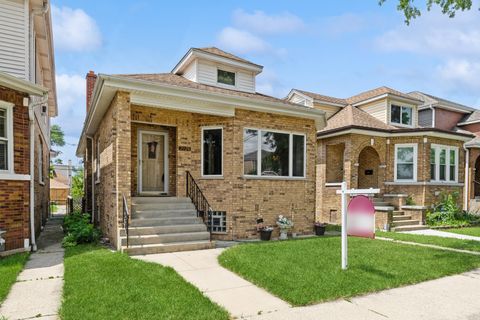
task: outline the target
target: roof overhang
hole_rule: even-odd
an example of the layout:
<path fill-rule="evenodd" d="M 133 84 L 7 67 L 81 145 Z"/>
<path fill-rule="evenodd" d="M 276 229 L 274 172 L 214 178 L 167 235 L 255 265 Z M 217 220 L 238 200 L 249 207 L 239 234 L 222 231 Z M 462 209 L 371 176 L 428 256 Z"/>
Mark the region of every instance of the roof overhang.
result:
<path fill-rule="evenodd" d="M 345 107 L 347 104 L 336 103 L 329 101 L 316 98 L 310 96 L 306 94 L 295 89 L 291 89 L 291 90 L 285 99 L 289 101 L 293 95 L 294 94 L 301 96 L 306 99 L 313 102 L 314 103 L 325 105 L 333 106 L 338 107 Z"/>
<path fill-rule="evenodd" d="M 386 93 L 371 98 L 356 102 L 357 103 L 350 104 L 355 107 L 359 106 L 387 98 L 402 102 L 418 105 L 422 104 L 423 102 L 417 99 L 413 98 L 409 98 L 402 96 L 390 93 Z"/>
<path fill-rule="evenodd" d="M 342 128 L 334 129 L 324 132 L 317 133 L 317 139 L 324 139 L 349 134 L 354 134 L 383 137 L 403 137 L 426 136 L 449 139 L 466 142 L 472 140 L 474 135 L 446 131 L 444 130 L 428 128 L 404 129 L 389 130 L 368 128 L 357 126 L 350 126 Z"/>
<path fill-rule="evenodd" d="M 457 126 L 461 126 L 473 124 L 480 123 L 480 120 L 472 120 L 474 121 L 469 121 L 457 123 Z"/>
<path fill-rule="evenodd" d="M 174 74 L 182 74 L 185 69 L 190 63 L 199 58 L 208 60 L 233 67 L 244 69 L 252 72 L 256 75 L 262 72 L 263 66 L 252 63 L 241 62 L 241 61 L 231 59 L 207 52 L 194 48 L 190 48 L 190 49 L 177 64 L 171 72 Z"/>
<path fill-rule="evenodd" d="M 174 85 L 149 81 L 109 75 L 99 74 L 93 90 L 91 108 L 84 125 L 77 151 L 77 156 L 83 155 L 86 137 L 94 134 L 117 91 L 129 92 L 131 104 L 205 114 L 227 117 L 234 117 L 236 108 L 247 110 L 315 120 L 316 130 L 322 130 L 326 126 L 325 111 L 284 102 L 276 102 L 250 98 L 242 96 L 232 95 L 192 88 L 187 88 Z"/>
<path fill-rule="evenodd" d="M 32 95 L 41 96 L 48 95 L 49 89 L 33 83 L 0 71 L 0 85 L 14 90 Z"/>

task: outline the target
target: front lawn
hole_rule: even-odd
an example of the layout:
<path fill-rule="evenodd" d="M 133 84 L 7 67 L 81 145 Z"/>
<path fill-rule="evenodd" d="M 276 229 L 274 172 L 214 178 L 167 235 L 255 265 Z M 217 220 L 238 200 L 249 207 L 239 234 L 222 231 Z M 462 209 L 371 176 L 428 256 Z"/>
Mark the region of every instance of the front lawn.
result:
<path fill-rule="evenodd" d="M 480 241 L 470 240 L 457 239 L 453 238 L 445 238 L 437 236 L 421 235 L 403 233 L 389 232 L 384 232 L 376 231 L 377 236 L 389 238 L 397 240 L 405 241 L 414 242 L 425 244 L 435 245 L 445 247 L 456 249 L 466 250 L 473 251 L 480 251 Z M 446 230 L 438 230 L 441 231 L 450 232 L 452 229 Z"/>
<path fill-rule="evenodd" d="M 11 287 L 16 281 L 17 276 L 23 269 L 25 264 L 28 259 L 29 253 L 19 253 L 13 255 L 2 258 L 0 258 L 0 303 L 5 299 L 9 292 Z"/>
<path fill-rule="evenodd" d="M 83 320 L 94 319 L 229 319 L 228 313 L 203 295 L 199 290 L 185 281 L 171 268 L 130 258 L 127 255 L 90 245 L 79 245 L 81 246 L 67 248 L 65 258 L 65 279 L 63 304 L 60 311 L 63 320 L 79 319 Z"/>
<path fill-rule="evenodd" d="M 451 252 L 384 241 L 349 237 L 349 269 L 343 272 L 340 267 L 341 257 L 341 237 L 324 237 L 309 239 L 278 242 L 247 244 L 237 246 L 226 250 L 220 255 L 219 260 L 222 265 L 294 305 L 306 305 L 344 297 L 348 297 L 419 282 L 459 273 L 480 267 L 480 256 Z"/>
<path fill-rule="evenodd" d="M 448 229 L 443 231 L 450 232 L 460 234 L 462 234 L 472 236 L 480 237 L 480 227 L 468 227 L 464 228 L 462 228 Z"/>

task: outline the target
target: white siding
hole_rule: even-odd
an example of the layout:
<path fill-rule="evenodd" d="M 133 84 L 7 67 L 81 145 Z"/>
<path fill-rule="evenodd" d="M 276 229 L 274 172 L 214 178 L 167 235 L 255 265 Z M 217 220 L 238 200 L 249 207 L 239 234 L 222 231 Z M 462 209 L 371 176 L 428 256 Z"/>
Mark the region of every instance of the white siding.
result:
<path fill-rule="evenodd" d="M 315 104 L 315 108 L 320 110 L 325 111 L 326 120 L 327 119 L 328 119 L 336 113 L 342 108 L 340 107 L 338 107 L 329 105 L 325 105 Z"/>
<path fill-rule="evenodd" d="M 197 82 L 209 85 L 216 86 L 224 88 L 230 88 L 236 90 L 248 92 L 255 92 L 255 78 L 253 74 L 242 70 L 236 70 L 229 67 L 216 64 L 206 61 L 198 60 L 197 73 Z M 228 71 L 235 72 L 236 76 L 235 86 L 230 86 L 217 83 L 217 68 Z"/>
<path fill-rule="evenodd" d="M 0 70 L 9 74 L 29 80 L 28 61 L 28 11 L 24 0 L 0 0 Z"/>
<path fill-rule="evenodd" d="M 290 97 L 289 101 L 293 103 L 300 104 L 306 106 L 312 107 L 313 106 L 313 102 L 312 99 L 309 99 L 296 93 L 295 93 Z"/>
<path fill-rule="evenodd" d="M 193 62 L 189 64 L 184 73 L 183 76 L 184 77 L 189 80 L 192 81 L 196 81 L 197 79 L 197 60 L 194 60 Z"/>
<path fill-rule="evenodd" d="M 387 117 L 387 102 L 386 100 L 383 100 L 375 102 L 368 104 L 364 106 L 359 106 L 359 110 L 360 109 L 368 113 L 379 120 L 385 123 L 387 123 L 388 122 Z"/>

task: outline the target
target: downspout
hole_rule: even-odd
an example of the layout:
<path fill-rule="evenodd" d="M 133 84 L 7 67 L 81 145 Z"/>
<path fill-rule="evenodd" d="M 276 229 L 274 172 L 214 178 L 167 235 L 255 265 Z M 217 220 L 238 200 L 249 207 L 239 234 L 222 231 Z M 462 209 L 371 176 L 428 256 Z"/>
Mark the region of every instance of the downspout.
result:
<path fill-rule="evenodd" d="M 35 119 L 34 108 L 40 106 L 44 105 L 48 100 L 48 94 L 45 94 L 42 99 L 36 102 L 33 101 L 33 97 L 30 97 L 29 109 L 28 111 L 29 115 L 30 147 L 30 202 L 30 218 L 31 240 L 31 248 L 33 252 L 37 250 L 35 235 L 35 195 L 34 184 L 35 174 L 34 170 L 35 152 L 35 146 L 34 142 L 35 138 Z"/>
<path fill-rule="evenodd" d="M 89 136 L 86 135 L 86 138 L 90 140 L 92 148 L 91 149 L 90 161 L 91 173 L 91 186 L 92 192 L 91 196 L 92 208 L 91 223 L 94 224 L 95 206 L 95 198 L 94 189 L 95 183 L 93 167 L 93 137 Z"/>
<path fill-rule="evenodd" d="M 466 146 L 466 142 L 463 146 L 464 149 L 466 153 L 465 156 L 465 176 L 464 195 L 464 201 L 463 208 L 466 212 L 468 209 L 469 189 L 470 180 L 469 177 L 470 177 L 469 170 L 469 150 Z"/>
<path fill-rule="evenodd" d="M 433 110 L 432 111 L 432 128 L 435 128 L 436 123 L 435 120 L 435 109 L 432 104 L 431 106 L 430 104 L 429 109 Z"/>

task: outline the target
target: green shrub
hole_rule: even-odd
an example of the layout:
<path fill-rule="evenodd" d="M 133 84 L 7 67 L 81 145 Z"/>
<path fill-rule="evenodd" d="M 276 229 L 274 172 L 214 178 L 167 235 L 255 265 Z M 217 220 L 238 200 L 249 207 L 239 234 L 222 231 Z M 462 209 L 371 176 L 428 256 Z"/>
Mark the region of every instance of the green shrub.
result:
<path fill-rule="evenodd" d="M 435 226 L 440 226 L 444 225 L 453 226 L 467 226 L 480 223 L 480 217 L 465 211 L 461 210 L 458 204 L 459 197 L 459 193 L 455 191 L 455 192 L 446 193 L 442 193 L 440 202 L 436 204 L 431 211 L 427 212 L 426 221 L 428 225 Z"/>
<path fill-rule="evenodd" d="M 406 205 L 414 205 L 416 204 L 411 195 L 408 195 L 407 199 L 406 197 Z"/>
<path fill-rule="evenodd" d="M 90 222 L 90 215 L 77 212 L 72 213 L 72 214 L 65 216 L 64 220 L 63 225 L 65 236 L 61 244 L 65 247 L 70 247 L 74 246 L 78 244 L 87 243 L 93 243 L 97 242 L 100 238 L 101 234 L 99 230 L 94 227 Z"/>

